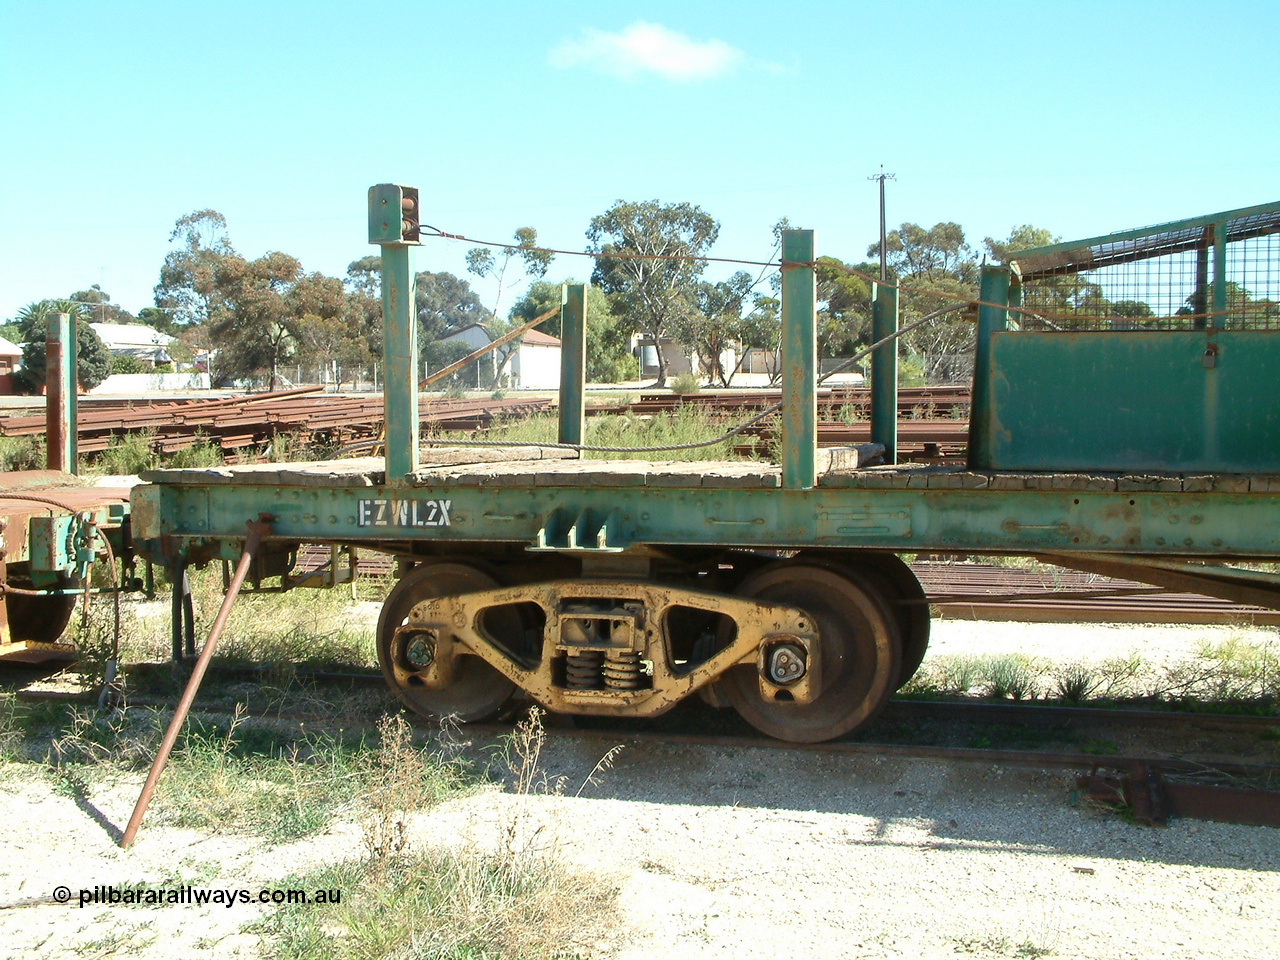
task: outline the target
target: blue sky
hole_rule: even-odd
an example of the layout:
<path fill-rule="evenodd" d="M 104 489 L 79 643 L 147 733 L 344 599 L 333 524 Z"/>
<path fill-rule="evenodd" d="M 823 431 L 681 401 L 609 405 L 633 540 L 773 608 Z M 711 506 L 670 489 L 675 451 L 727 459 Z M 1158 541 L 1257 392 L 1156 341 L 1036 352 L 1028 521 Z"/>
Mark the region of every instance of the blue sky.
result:
<path fill-rule="evenodd" d="M 1280 73 L 1274 48 L 1280 14 L 1278 3 L 823 3 L 441 3 L 85 3 L 0 1 L 0 320 L 28 302 L 99 283 L 129 310 L 149 305 L 174 219 L 208 206 L 226 215 L 233 244 L 247 257 L 278 248 L 299 257 L 307 269 L 342 276 L 348 262 L 368 253 L 364 206 L 368 185 L 392 180 L 421 188 L 425 221 L 451 232 L 500 241 L 527 224 L 549 245 L 582 250 L 588 220 L 618 199 L 696 202 L 723 223 L 715 255 L 763 259 L 777 218 L 816 230 L 817 252 L 859 261 L 878 230 L 874 174 L 882 163 L 899 178 L 889 185 L 889 222 L 960 222 L 973 246 L 1025 222 L 1048 228 L 1066 239 L 1280 199 Z M 464 272 L 465 245 L 434 240 L 418 251 L 417 268 Z M 549 277 L 587 276 L 589 262 L 559 257 Z"/>

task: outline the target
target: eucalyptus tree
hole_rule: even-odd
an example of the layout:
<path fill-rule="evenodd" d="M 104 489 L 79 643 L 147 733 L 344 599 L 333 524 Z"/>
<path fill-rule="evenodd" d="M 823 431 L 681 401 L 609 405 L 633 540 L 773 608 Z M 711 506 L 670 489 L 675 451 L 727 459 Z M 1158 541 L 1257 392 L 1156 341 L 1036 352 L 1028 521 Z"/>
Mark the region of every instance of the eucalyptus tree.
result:
<path fill-rule="evenodd" d="M 592 281 L 609 295 L 615 311 L 630 325 L 644 334 L 656 349 L 659 370 L 657 385 L 665 385 L 667 365 L 661 342 L 674 323 L 697 310 L 698 281 L 705 267 L 704 257 L 718 237 L 719 222 L 699 207 L 688 203 L 632 202 L 619 200 L 608 210 L 592 219 L 586 234 L 596 261 Z"/>

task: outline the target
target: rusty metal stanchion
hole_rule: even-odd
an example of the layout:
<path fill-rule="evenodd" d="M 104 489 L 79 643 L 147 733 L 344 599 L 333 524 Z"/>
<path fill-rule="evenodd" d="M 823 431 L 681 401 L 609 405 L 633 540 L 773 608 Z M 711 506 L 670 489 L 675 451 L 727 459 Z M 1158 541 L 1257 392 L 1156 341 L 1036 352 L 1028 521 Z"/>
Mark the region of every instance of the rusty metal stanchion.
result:
<path fill-rule="evenodd" d="M 247 522 L 248 534 L 233 577 L 216 618 L 152 765 L 127 827 L 120 841 L 120 848 L 128 848 L 133 842 L 154 792 L 159 778 L 166 764 L 191 707 L 236 597 L 247 574 L 250 563 L 264 535 L 270 531 L 269 518 L 265 513 L 259 520 Z"/>

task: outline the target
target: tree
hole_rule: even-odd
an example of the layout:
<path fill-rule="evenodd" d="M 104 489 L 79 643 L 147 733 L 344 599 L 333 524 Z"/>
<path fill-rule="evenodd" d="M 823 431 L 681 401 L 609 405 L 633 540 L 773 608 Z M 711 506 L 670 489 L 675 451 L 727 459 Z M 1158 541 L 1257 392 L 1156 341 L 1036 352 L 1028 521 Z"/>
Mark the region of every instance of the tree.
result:
<path fill-rule="evenodd" d="M 117 304 L 112 302 L 109 294 L 102 290 L 99 284 L 93 284 L 89 289 L 77 291 L 71 294 L 70 300 L 79 303 L 88 307 L 92 320 L 96 322 L 103 322 L 126 323 L 134 322 L 137 318 Z"/>
<path fill-rule="evenodd" d="M 145 307 L 140 310 L 137 316 L 139 321 L 162 333 L 176 335 L 177 327 L 173 320 L 172 312 L 155 307 Z"/>
<path fill-rule="evenodd" d="M 474 248 L 468 251 L 466 258 L 468 272 L 493 281 L 496 286 L 495 302 L 490 314 L 495 319 L 499 314 L 501 301 L 505 293 L 520 280 L 506 282 L 506 276 L 513 259 L 519 258 L 523 265 L 523 278 L 539 279 L 545 276 L 554 255 L 549 252 L 537 248 L 537 233 L 533 227 L 520 227 L 514 233 L 515 245 L 504 248 L 496 255 L 488 248 Z"/>
<path fill-rule="evenodd" d="M 608 298 L 599 287 L 590 284 L 587 288 L 586 380 L 595 383 L 614 383 L 638 377 L 638 365 L 629 348 L 629 333 L 614 315 Z M 526 293 L 511 309 L 509 319 L 513 324 L 521 325 L 560 305 L 562 298 L 562 285 L 540 280 L 534 282 Z M 541 323 L 540 329 L 552 336 L 562 337 L 560 318 L 556 315 Z M 578 282 L 568 278 L 565 283 Z"/>
<path fill-rule="evenodd" d="M 756 294 L 753 299 L 753 307 L 745 317 L 741 329 L 743 358 L 749 349 L 759 350 L 763 354 L 770 384 L 777 383 L 781 376 L 781 302 L 779 298 Z"/>
<path fill-rule="evenodd" d="M 975 298 L 978 290 L 979 268 L 978 258 L 966 242 L 963 229 L 955 222 L 940 222 L 930 229 L 911 223 L 904 223 L 886 237 L 886 257 L 891 280 L 899 283 L 899 316 L 902 327 L 944 307 Z M 935 382 L 963 374 L 954 365 L 958 357 L 967 365 L 972 352 L 973 324 L 967 319 L 949 313 L 903 336 L 901 341 L 905 349 L 919 357 L 926 379 Z M 869 245 L 868 256 L 878 256 L 879 242 Z"/>
<path fill-rule="evenodd" d="M 216 274 L 224 259 L 237 258 L 228 236 L 225 217 L 215 210 L 206 209 L 192 212 L 176 221 L 170 236 L 170 242 L 178 241 L 179 247 L 167 253 L 154 294 L 157 307 L 169 308 L 177 324 L 205 323 L 216 319 L 218 292 Z"/>
<path fill-rule="evenodd" d="M 37 393 L 46 383 L 47 347 L 47 317 L 54 313 L 67 313 L 71 316 L 77 339 L 77 381 L 81 390 L 91 390 L 102 382 L 109 373 L 110 354 L 102 340 L 90 326 L 87 313 L 82 306 L 65 301 L 43 301 L 28 305 L 19 311 L 19 321 L 25 332 L 21 368 L 14 373 L 14 386 L 20 392 Z"/>
<path fill-rule="evenodd" d="M 492 280 L 496 287 L 495 301 L 486 328 L 490 337 L 497 339 L 514 330 L 514 323 L 500 320 L 498 312 L 504 293 L 520 281 L 505 282 L 512 260 L 518 257 L 523 263 L 523 278 L 541 279 L 545 274 L 554 255 L 548 251 L 537 249 L 537 231 L 531 227 L 520 227 L 514 233 L 515 245 L 502 248 L 497 256 L 488 248 L 472 248 L 466 255 L 468 271 L 478 276 Z M 522 337 L 517 337 L 497 349 L 498 361 L 494 377 L 495 385 L 501 383 L 507 367 L 519 347 Z"/>
<path fill-rule="evenodd" d="M 591 281 L 609 295 L 615 311 L 632 327 L 643 332 L 656 348 L 659 370 L 656 385 L 665 385 L 667 365 L 661 342 L 672 322 L 696 309 L 697 282 L 705 267 L 702 258 L 718 237 L 719 223 L 699 207 L 688 203 L 628 202 L 619 200 L 606 212 L 593 218 L 586 234 L 597 260 Z"/>
<path fill-rule="evenodd" d="M 977 261 L 966 241 L 961 226 L 953 222 L 940 222 L 928 230 L 915 223 L 904 223 L 886 236 L 886 261 L 896 277 L 914 280 L 929 280 L 952 279 L 970 284 L 977 279 Z M 867 257 L 879 257 L 879 242 L 869 245 Z"/>
<path fill-rule="evenodd" d="M 421 272 L 416 275 L 415 307 L 419 325 L 420 340 L 424 343 L 429 343 L 448 333 L 482 321 L 487 318 L 487 314 L 479 298 L 466 281 L 448 272 Z"/>
<path fill-rule="evenodd" d="M 678 342 L 695 352 L 704 368 L 709 371 L 711 382 L 727 386 L 740 365 L 745 311 L 754 285 L 751 275 L 745 271 L 737 271 L 727 281 L 698 283 L 695 289 L 695 309 L 683 313 L 674 318 L 670 326 L 671 333 Z M 732 370 L 725 371 L 723 360 L 724 354 L 735 347 L 739 350 L 739 358 Z"/>
<path fill-rule="evenodd" d="M 379 255 L 368 255 L 349 264 L 345 281 L 348 313 L 369 356 L 369 362 L 382 360 L 384 334 L 381 295 L 381 259 Z"/>
<path fill-rule="evenodd" d="M 150 372 L 151 368 L 142 360 L 130 354 L 111 355 L 109 361 L 109 375 L 124 374 L 144 374 Z"/>
<path fill-rule="evenodd" d="M 269 375 L 268 390 L 274 390 L 278 380 L 280 363 L 292 356 L 297 347 L 298 327 L 301 315 L 285 296 L 301 275 L 300 261 L 284 253 L 271 252 L 252 262 L 235 255 L 225 255 L 219 261 L 213 276 L 213 289 L 221 301 L 220 308 L 209 328 L 217 345 L 220 379 L 248 379 L 265 372 Z"/>
<path fill-rule="evenodd" d="M 836 257 L 818 257 L 815 272 L 818 306 L 818 356 L 835 357 L 852 355 L 859 347 L 870 343 L 871 319 L 871 290 L 869 282 Z M 865 275 L 878 268 L 865 263 L 852 268 Z"/>
<path fill-rule="evenodd" d="M 1047 246 L 1058 242 L 1061 237 L 1054 236 L 1049 230 L 1029 224 L 1012 228 L 1009 237 L 1002 242 L 989 237 L 984 238 L 984 245 L 993 259 L 1001 263 L 1008 263 L 1013 253 L 1038 247 Z"/>
<path fill-rule="evenodd" d="M 352 303 L 342 281 L 314 272 L 299 276 L 284 294 L 287 310 L 300 355 L 319 365 L 330 367 L 335 363 L 352 371 L 363 368 L 373 360 L 364 340 L 361 328 L 362 312 L 352 309 Z"/>

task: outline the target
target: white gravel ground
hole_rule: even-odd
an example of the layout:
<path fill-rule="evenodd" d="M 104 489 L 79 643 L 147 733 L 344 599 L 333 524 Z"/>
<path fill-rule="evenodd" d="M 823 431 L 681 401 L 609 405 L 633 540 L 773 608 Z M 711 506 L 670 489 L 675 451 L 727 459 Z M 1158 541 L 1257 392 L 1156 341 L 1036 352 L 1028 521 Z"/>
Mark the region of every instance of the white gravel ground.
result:
<path fill-rule="evenodd" d="M 593 952 L 626 960 L 654 958 L 1011 957 L 1272 960 L 1280 956 L 1280 830 L 1180 821 L 1165 829 L 1137 827 L 1110 813 L 1072 803 L 1070 780 L 1058 773 L 793 752 L 652 745 L 626 747 L 611 768 L 573 797 L 608 744 L 553 738 L 544 752 L 543 771 L 552 780 L 563 777 L 566 795 L 534 796 L 520 807 L 555 853 L 619 888 L 619 922 Z M 0 794 L 7 820 L 0 842 L 0 957 L 253 957 L 259 942 L 240 928 L 264 907 L 77 907 L 74 892 L 98 884 L 178 879 L 207 886 L 256 887 L 319 863 L 359 855 L 359 832 L 349 820 L 340 820 L 322 837 L 271 848 L 250 837 L 209 835 L 148 824 L 130 853 L 115 848 L 111 831 L 127 821 L 141 777 L 93 785 L 86 801 L 56 793 L 50 781 L 13 766 L 0 769 Z M 1220 628 L 1031 626 L 955 621 L 938 625 L 933 653 L 1025 650 L 1118 656 L 1134 644 L 1180 656 Z M 488 842 L 517 814 L 518 799 L 492 790 L 418 815 L 413 826 L 414 843 Z M 40 901 L 60 883 L 74 891 L 67 906 Z"/>

